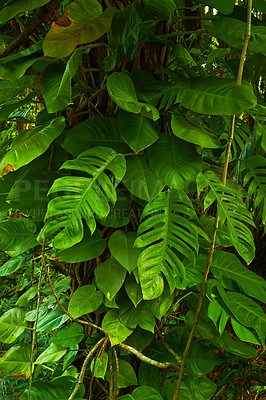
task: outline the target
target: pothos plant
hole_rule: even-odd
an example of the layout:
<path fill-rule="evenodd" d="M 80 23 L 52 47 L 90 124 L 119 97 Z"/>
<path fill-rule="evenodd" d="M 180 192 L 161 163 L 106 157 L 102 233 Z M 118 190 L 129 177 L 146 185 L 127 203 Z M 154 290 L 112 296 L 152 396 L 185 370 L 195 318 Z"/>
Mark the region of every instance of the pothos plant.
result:
<path fill-rule="evenodd" d="M 266 380 L 261 373 L 266 320 L 262 307 L 266 294 L 262 270 L 264 247 L 266 168 L 265 94 L 266 8 L 264 1 L 206 0 L 199 1 L 157 0 L 77 0 L 71 1 L 49 0 L 0 0 L 1 43 L 0 68 L 1 177 L 0 184 L 1 212 L 0 234 L 1 268 L 0 367 L 2 379 L 3 398 L 14 398 L 5 380 L 24 380 L 18 399 L 60 399 L 187 400 L 261 397 Z M 244 367 L 250 380 L 236 374 Z"/>

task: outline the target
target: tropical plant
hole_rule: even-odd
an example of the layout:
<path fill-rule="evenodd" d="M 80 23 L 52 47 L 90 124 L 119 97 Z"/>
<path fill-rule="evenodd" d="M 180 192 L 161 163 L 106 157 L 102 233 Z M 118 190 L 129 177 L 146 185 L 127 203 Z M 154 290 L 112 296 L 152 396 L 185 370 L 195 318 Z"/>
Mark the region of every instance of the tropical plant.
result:
<path fill-rule="evenodd" d="M 261 0 L 43 0 L 0 0 L 0 122 L 1 126 L 0 197 L 0 342 L 1 398 L 26 400 L 81 399 L 162 400 L 259 399 L 265 394 L 266 380 L 263 370 L 266 319 L 263 311 L 266 295 L 266 287 L 261 266 L 265 264 L 266 180 L 265 80 L 266 6 Z"/>

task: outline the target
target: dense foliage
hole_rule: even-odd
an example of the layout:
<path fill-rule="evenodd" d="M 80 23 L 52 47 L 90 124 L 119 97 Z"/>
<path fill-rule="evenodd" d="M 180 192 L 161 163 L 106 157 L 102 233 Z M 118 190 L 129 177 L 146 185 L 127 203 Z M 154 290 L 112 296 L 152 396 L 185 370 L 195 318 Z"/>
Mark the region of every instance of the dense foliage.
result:
<path fill-rule="evenodd" d="M 266 295 L 266 287 L 262 268 L 265 261 L 264 239 L 266 216 L 266 161 L 265 96 L 266 6 L 264 0 L 253 0 L 252 15 L 249 9 L 252 1 L 218 0 L 189 1 L 185 0 L 0 0 L 0 122 L 1 126 L 0 195 L 0 307 L 1 399 L 63 400 L 80 399 L 163 400 L 262 399 L 266 384 L 263 367 L 266 319 L 263 311 Z"/>

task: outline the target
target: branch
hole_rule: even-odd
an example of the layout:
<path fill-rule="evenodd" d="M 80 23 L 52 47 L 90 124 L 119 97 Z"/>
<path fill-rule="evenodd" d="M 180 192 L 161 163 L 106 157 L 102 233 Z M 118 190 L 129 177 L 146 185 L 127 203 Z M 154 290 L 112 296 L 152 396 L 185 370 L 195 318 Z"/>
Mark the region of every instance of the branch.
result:
<path fill-rule="evenodd" d="M 206 284 L 214 250 L 217 230 L 218 229 L 219 219 L 218 213 L 216 210 L 216 214 L 211 244 L 208 256 L 206 268 L 204 273 L 202 285 L 194 321 L 186 346 L 182 359 L 180 367 L 180 371 L 177 384 L 176 390 L 174 395 L 173 400 L 177 400 L 180 389 L 182 378 L 185 368 L 185 361 L 192 342 L 198 321 L 205 293 Z M 237 81 L 237 85 L 241 85 L 242 78 L 245 58 L 249 40 L 251 36 L 251 24 L 252 4 L 252 0 L 248 0 L 247 11 L 247 26 L 245 39 L 241 54 L 239 67 Z M 224 161 L 223 170 L 222 181 L 223 185 L 226 185 L 226 181 L 229 162 L 229 157 L 232 143 L 234 135 L 234 131 L 235 115 L 232 115 L 231 119 L 231 123 L 229 137 L 226 152 L 225 163 Z"/>
<path fill-rule="evenodd" d="M 123 343 L 119 343 L 118 346 L 132 353 L 133 354 L 142 361 L 159 368 L 162 369 L 172 368 L 176 370 L 179 370 L 179 366 L 177 364 L 169 362 L 159 362 L 150 358 L 147 357 L 140 352 L 134 348 Z"/>
<path fill-rule="evenodd" d="M 50 23 L 57 19 L 58 19 L 58 10 L 61 0 L 51 0 L 49 3 L 41 7 L 39 12 L 27 26 L 23 32 L 13 41 L 10 44 L 0 55 L 0 59 L 6 57 L 19 47 L 22 43 L 26 41 L 33 32 L 43 23 Z"/>
<path fill-rule="evenodd" d="M 83 382 L 85 375 L 86 369 L 91 360 L 96 352 L 96 351 L 101 344 L 107 339 L 105 338 L 103 338 L 99 340 L 89 353 L 85 359 L 84 363 L 83 363 L 79 379 L 72 393 L 69 397 L 68 400 L 70 400 L 74 399 L 75 396 Z"/>

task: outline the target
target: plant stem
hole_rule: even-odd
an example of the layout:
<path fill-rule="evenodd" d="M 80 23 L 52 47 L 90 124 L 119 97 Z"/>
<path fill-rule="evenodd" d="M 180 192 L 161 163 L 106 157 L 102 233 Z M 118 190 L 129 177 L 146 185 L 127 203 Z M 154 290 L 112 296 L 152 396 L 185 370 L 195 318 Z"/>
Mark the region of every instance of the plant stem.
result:
<path fill-rule="evenodd" d="M 182 359 L 180 367 L 180 371 L 177 384 L 176 390 L 174 395 L 173 400 L 177 400 L 178 395 L 180 390 L 182 378 L 185 368 L 185 361 L 191 344 L 193 340 L 194 335 L 198 321 L 200 312 L 205 294 L 206 283 L 211 263 L 215 245 L 216 235 L 218 227 L 219 221 L 219 216 L 216 210 L 216 215 L 214 225 L 212 237 L 211 244 L 209 251 L 207 263 L 203 278 L 198 304 L 193 324 L 186 346 Z M 252 0 L 248 0 L 247 11 L 247 26 L 244 44 L 242 49 L 238 73 L 237 81 L 237 85 L 241 85 L 242 78 L 244 65 L 248 43 L 251 36 L 251 24 L 252 4 Z M 235 115 L 232 115 L 231 120 L 230 132 L 227 146 L 226 153 L 225 161 L 223 167 L 222 181 L 223 185 L 226 185 L 226 181 L 229 162 L 229 157 L 234 134 Z"/>
<path fill-rule="evenodd" d="M 155 360 L 149 358 L 144 355 L 140 352 L 134 348 L 123 343 L 119 343 L 118 346 L 132 353 L 133 354 L 142 361 L 159 368 L 163 369 L 172 368 L 176 370 L 179 370 L 179 365 L 169 362 L 159 362 Z"/>
<path fill-rule="evenodd" d="M 96 352 L 96 351 L 101 344 L 106 340 L 105 336 L 104 338 L 100 339 L 92 349 L 87 356 L 82 366 L 81 372 L 79 378 L 79 379 L 72 393 L 69 397 L 68 400 L 70 400 L 74 399 L 75 396 L 83 382 L 85 375 L 86 369 L 91 360 Z"/>
<path fill-rule="evenodd" d="M 32 336 L 32 347 L 31 351 L 30 370 L 30 376 L 28 392 L 28 400 L 30 400 L 31 396 L 31 389 L 33 381 L 33 365 L 35 349 L 35 345 L 37 336 L 37 327 L 39 311 L 41 295 L 40 296 L 41 282 L 42 276 L 45 263 L 44 254 L 45 242 L 43 242 L 42 247 L 42 265 L 41 270 L 39 276 L 37 290 L 37 300 L 36 315 Z"/>

